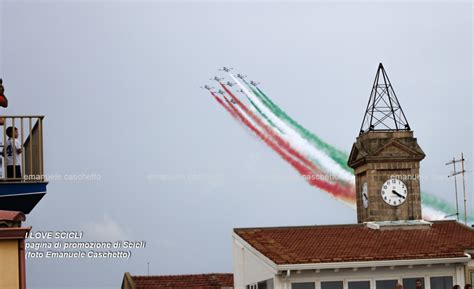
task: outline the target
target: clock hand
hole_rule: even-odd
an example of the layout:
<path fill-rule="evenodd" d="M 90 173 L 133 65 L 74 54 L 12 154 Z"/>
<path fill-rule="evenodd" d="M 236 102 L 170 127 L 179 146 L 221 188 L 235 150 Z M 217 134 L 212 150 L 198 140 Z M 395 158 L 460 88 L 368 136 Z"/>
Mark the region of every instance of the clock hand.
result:
<path fill-rule="evenodd" d="M 398 193 L 397 191 L 393 190 L 392 189 L 392 193 L 404 199 L 406 199 L 406 197 Z"/>

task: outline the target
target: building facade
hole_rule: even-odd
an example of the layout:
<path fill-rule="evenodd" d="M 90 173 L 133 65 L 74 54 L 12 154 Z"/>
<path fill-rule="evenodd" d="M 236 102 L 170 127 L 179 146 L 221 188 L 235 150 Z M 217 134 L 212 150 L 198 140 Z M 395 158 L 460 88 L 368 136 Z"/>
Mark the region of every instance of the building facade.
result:
<path fill-rule="evenodd" d="M 396 283 L 402 283 L 406 289 L 415 289 L 415 280 L 420 280 L 424 289 L 450 289 L 455 284 L 465 284 L 474 281 L 474 261 L 471 256 L 474 251 L 474 230 L 454 221 L 438 221 L 436 222 L 371 222 L 363 224 L 301 227 L 235 229 L 233 236 L 234 288 L 259 289 L 265 288 L 290 289 L 394 289 Z"/>

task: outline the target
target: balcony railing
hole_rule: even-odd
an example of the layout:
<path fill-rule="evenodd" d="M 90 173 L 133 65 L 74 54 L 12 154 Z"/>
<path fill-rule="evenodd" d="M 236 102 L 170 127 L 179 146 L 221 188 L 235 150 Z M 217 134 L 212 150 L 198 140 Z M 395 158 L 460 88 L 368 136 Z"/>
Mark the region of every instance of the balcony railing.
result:
<path fill-rule="evenodd" d="M 43 143 L 43 122 L 44 116 L 33 116 L 0 116 L 0 123 L 4 122 L 0 127 L 0 134 L 3 133 L 0 139 L 2 142 L 0 146 L 2 169 L 0 180 L 10 182 L 41 182 L 45 181 L 44 174 Z M 14 139 L 15 129 L 17 132 L 17 137 Z M 17 145 L 13 145 L 16 141 Z"/>

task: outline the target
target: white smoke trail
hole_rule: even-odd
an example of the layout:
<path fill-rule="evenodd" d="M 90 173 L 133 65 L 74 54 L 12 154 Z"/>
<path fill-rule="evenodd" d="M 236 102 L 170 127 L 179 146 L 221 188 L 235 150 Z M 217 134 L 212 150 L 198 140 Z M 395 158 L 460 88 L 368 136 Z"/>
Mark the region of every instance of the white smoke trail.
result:
<path fill-rule="evenodd" d="M 280 135 L 283 133 L 277 129 L 272 123 L 271 124 L 267 117 L 263 117 L 263 116 L 260 118 L 262 122 L 266 124 L 275 134 Z M 261 113 L 252 105 L 248 106 L 248 107 L 253 114 L 256 115 L 261 115 Z"/>
<path fill-rule="evenodd" d="M 433 220 L 431 221 L 438 220 L 444 220 L 446 215 L 445 213 L 434 208 L 430 207 L 426 205 L 422 205 L 422 211 L 423 219 L 428 220 Z"/>

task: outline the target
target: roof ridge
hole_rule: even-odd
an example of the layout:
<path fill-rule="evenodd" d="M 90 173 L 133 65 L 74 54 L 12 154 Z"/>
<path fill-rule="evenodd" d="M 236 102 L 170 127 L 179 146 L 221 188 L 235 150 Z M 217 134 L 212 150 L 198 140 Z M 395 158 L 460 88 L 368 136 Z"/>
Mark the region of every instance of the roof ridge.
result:
<path fill-rule="evenodd" d="M 131 275 L 132 277 L 147 278 L 155 278 L 159 277 L 163 278 L 168 277 L 176 277 L 195 276 L 206 276 L 225 275 L 232 275 L 233 277 L 233 273 L 190 273 L 188 274 L 177 274 L 159 275 Z"/>
<path fill-rule="evenodd" d="M 316 225 L 318 224 L 310 225 L 290 226 L 285 226 L 265 227 L 247 227 L 235 228 L 233 229 L 234 231 L 239 230 L 264 230 L 283 229 L 295 229 L 316 228 L 322 228 L 320 227 L 328 228 L 335 227 L 333 228 L 344 227 L 356 227 L 365 226 L 365 224 L 363 223 L 356 223 L 354 224 L 334 224 Z"/>

